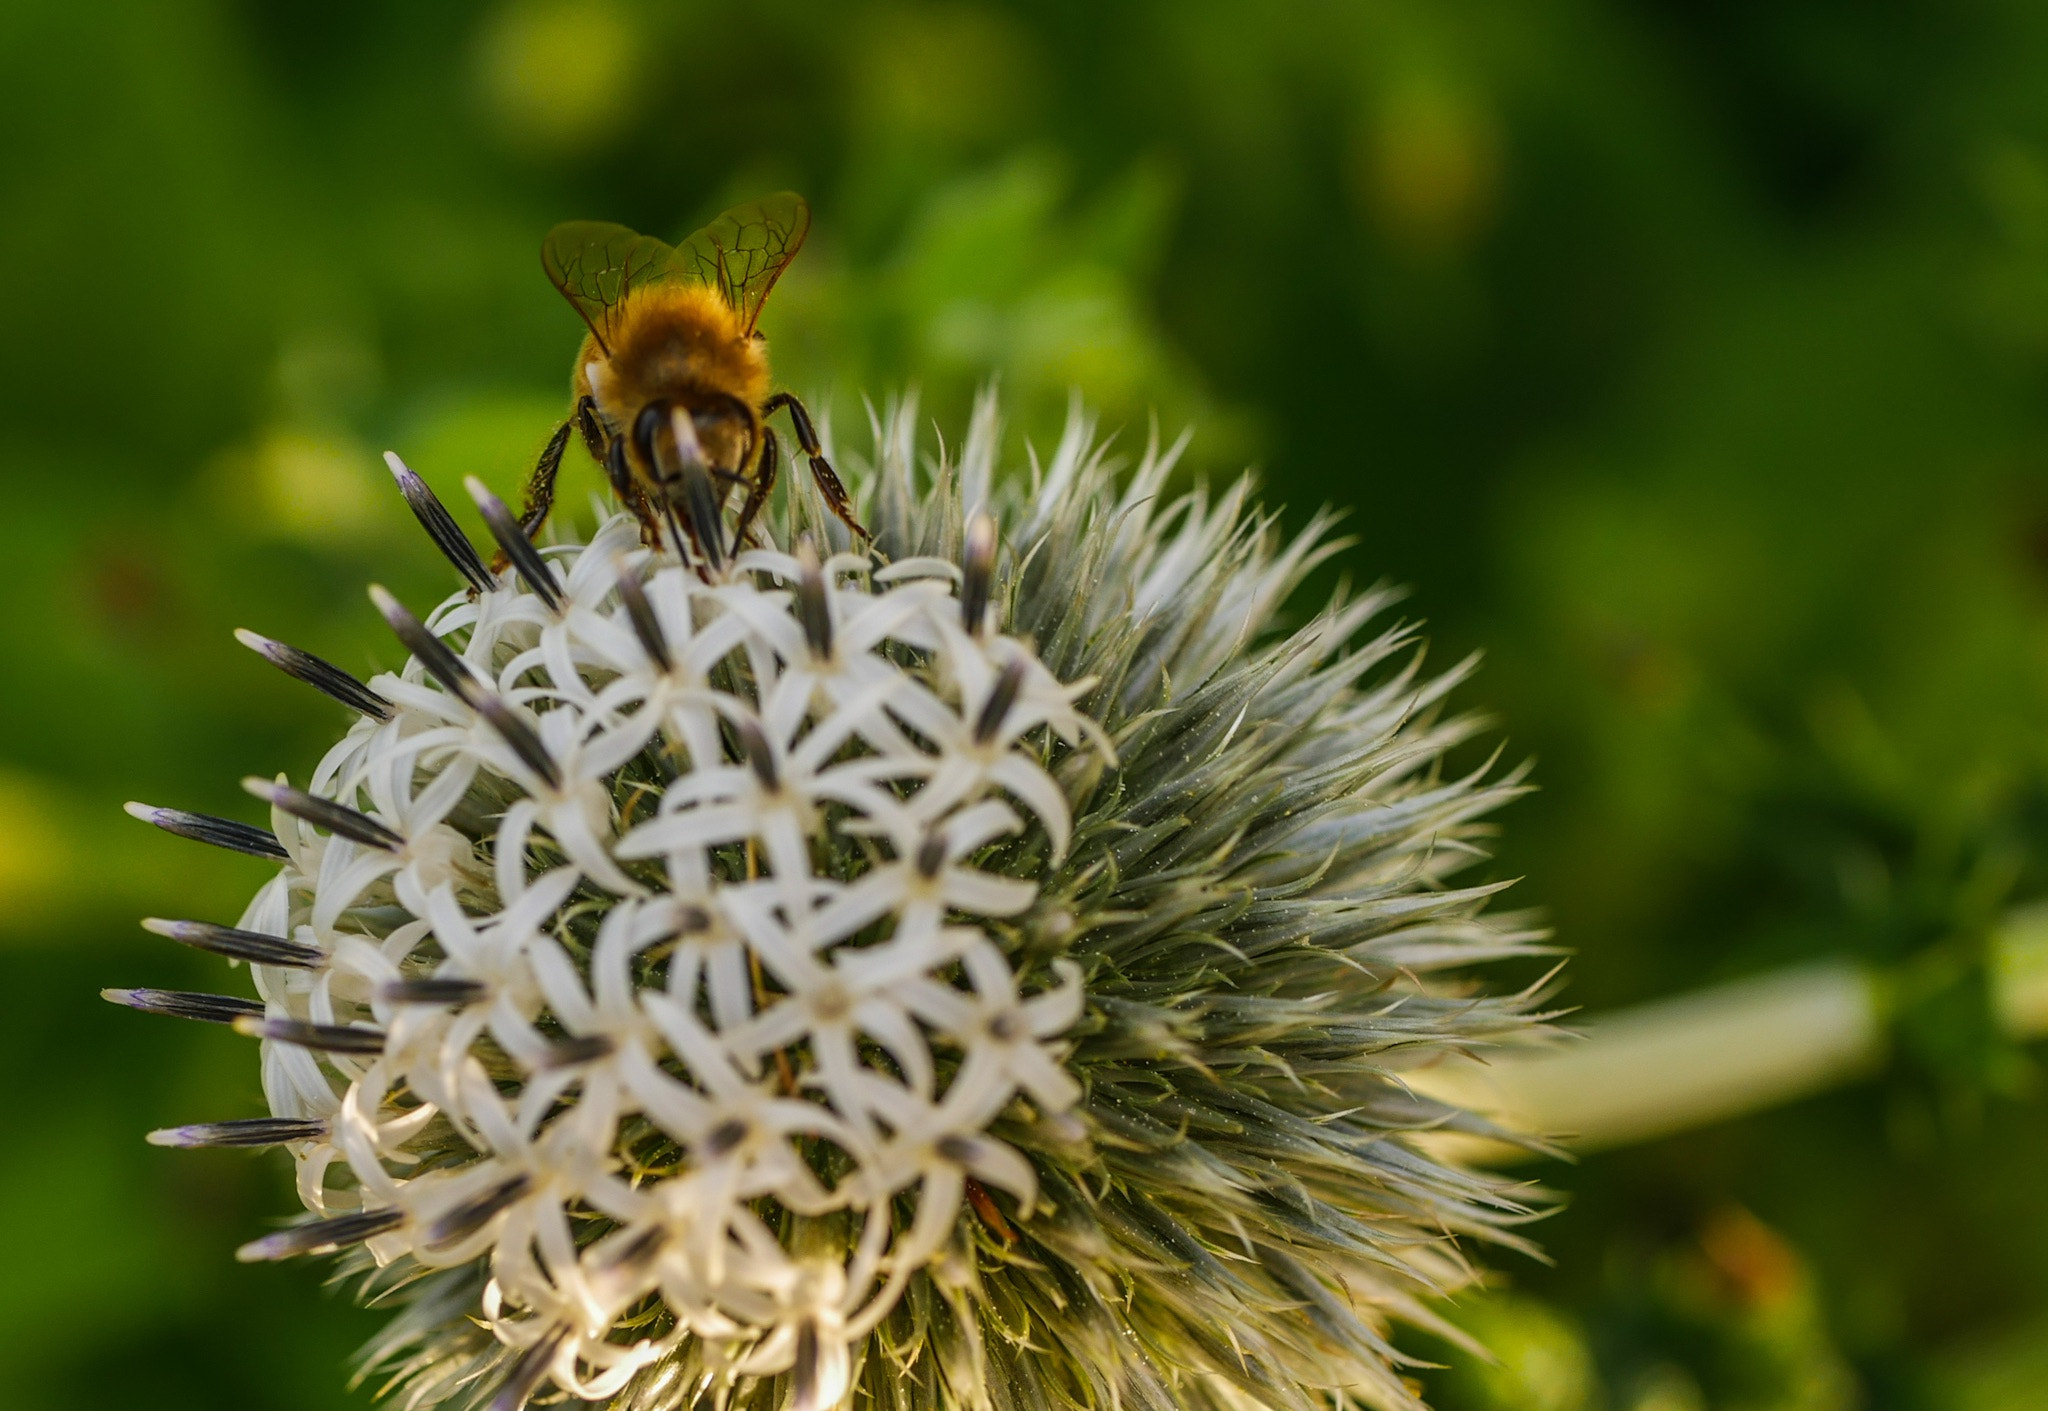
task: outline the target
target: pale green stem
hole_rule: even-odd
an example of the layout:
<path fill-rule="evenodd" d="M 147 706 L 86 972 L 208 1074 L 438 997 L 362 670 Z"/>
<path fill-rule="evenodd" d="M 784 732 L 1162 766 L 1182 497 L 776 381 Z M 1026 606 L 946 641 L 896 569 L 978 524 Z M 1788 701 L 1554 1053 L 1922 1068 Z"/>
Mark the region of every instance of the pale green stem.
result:
<path fill-rule="evenodd" d="M 1571 1023 L 1583 1036 L 1547 1049 L 1490 1054 L 1484 1061 L 1460 1059 L 1403 1075 L 1415 1089 L 1485 1114 L 1509 1127 L 1550 1136 L 1574 1151 L 1587 1152 L 1645 1141 L 1802 1098 L 1875 1071 L 1885 1060 L 1890 986 L 1873 970 L 1844 959 L 1782 971 Z M 1992 974 L 1996 1012 L 2008 1032 L 2023 1039 L 2048 1034 L 2048 904 L 2012 912 L 1993 941 Z M 1502 1144 L 1449 1136 L 1431 1139 L 1443 1153 L 1484 1164 L 1502 1164 L 1527 1154 Z"/>

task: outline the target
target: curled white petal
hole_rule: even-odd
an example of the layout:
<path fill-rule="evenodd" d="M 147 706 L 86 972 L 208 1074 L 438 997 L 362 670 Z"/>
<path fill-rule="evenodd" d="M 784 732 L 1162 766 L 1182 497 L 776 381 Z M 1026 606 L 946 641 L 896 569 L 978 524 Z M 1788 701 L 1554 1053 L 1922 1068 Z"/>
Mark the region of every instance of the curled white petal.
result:
<path fill-rule="evenodd" d="M 296 1150 L 307 1205 L 403 1210 L 370 1251 L 435 1267 L 485 1260 L 490 1280 L 475 1313 L 510 1349 L 533 1348 L 562 1392 L 602 1400 L 688 1337 L 705 1341 L 706 1364 L 765 1375 L 798 1368 L 826 1403 L 846 1386 L 849 1342 L 884 1316 L 913 1271 L 948 1246 L 973 1181 L 1031 1212 L 1036 1172 L 987 1125 L 1020 1097 L 1051 1113 L 1078 1099 L 1058 1039 L 1080 1014 L 1080 975 L 1063 962 L 1055 985 L 1025 997 L 995 929 L 1037 906 L 1038 885 L 989 863 L 1035 826 L 1034 857 L 1065 850 L 1073 823 L 1048 752 L 1094 738 L 1074 696 L 1020 641 L 961 629 L 956 565 L 920 558 L 876 573 L 866 558 L 750 550 L 716 583 L 640 549 L 634 522 L 619 514 L 589 544 L 547 550 L 565 597 L 557 610 L 505 575 L 496 589 L 451 598 L 425 619 L 474 674 L 467 694 L 448 691 L 416 661 L 375 681 L 393 716 L 356 724 L 313 776 L 317 792 L 390 821 L 404 846 L 381 851 L 277 817 L 290 862 L 243 918 L 249 930 L 311 937 L 330 957 L 317 972 L 263 968 L 258 982 L 277 1017 L 380 1029 L 384 1055 L 365 1058 L 265 1043 L 264 1087 L 278 1115 L 330 1119 L 331 1137 Z M 799 1216 L 855 1211 L 848 1249 L 786 1248 L 762 1201 Z M 674 1317 L 660 1337 L 616 1335 L 612 1320 L 656 1292 Z"/>

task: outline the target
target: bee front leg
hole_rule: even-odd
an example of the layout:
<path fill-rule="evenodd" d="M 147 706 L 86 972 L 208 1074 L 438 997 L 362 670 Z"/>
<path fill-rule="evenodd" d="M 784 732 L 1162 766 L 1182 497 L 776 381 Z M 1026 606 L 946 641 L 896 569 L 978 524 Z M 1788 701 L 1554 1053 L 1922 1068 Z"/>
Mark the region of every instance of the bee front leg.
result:
<path fill-rule="evenodd" d="M 787 410 L 800 447 L 807 458 L 813 478 L 831 511 L 862 540 L 872 542 L 872 536 L 854 515 L 850 499 L 842 483 L 825 457 L 810 414 L 799 399 L 792 393 L 782 392 L 769 397 L 761 409 L 764 419 L 778 410 Z"/>
<path fill-rule="evenodd" d="M 634 421 L 631 432 L 633 444 L 656 490 L 651 495 L 637 482 L 632 482 L 622 436 L 613 444 L 619 463 L 639 502 L 635 510 L 642 523 L 644 543 L 659 549 L 662 539 L 662 523 L 665 519 L 677 556 L 687 561 L 690 555 L 685 546 L 684 528 L 678 521 L 675 504 L 678 481 L 671 457 L 664 461 L 661 442 L 668 403 L 656 401 L 644 406 Z"/>
<path fill-rule="evenodd" d="M 593 460 L 602 464 L 606 453 L 608 435 L 598 414 L 594 397 L 587 394 L 579 399 L 572 418 L 582 436 L 587 449 Z"/>
<path fill-rule="evenodd" d="M 648 547 L 660 549 L 661 525 L 653 506 L 633 475 L 627 459 L 625 438 L 613 437 L 604 453 L 602 460 L 609 483 L 623 507 L 632 512 L 640 524 L 642 543 Z"/>

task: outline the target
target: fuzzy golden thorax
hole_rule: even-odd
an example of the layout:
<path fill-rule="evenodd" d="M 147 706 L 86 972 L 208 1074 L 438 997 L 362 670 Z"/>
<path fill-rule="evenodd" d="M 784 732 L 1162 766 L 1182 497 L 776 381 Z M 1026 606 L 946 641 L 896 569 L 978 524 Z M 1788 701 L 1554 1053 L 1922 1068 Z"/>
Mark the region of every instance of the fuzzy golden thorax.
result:
<path fill-rule="evenodd" d="M 574 396 L 593 395 L 599 413 L 615 434 L 630 435 L 635 419 L 649 402 L 666 401 L 702 415 L 698 419 L 707 459 L 722 469 L 744 470 L 759 439 L 759 410 L 768 393 L 770 376 L 764 341 L 745 333 L 739 316 L 715 288 L 702 284 L 668 283 L 635 290 L 618 311 L 609 358 L 594 335 L 586 337 L 576 362 L 573 384 Z"/>

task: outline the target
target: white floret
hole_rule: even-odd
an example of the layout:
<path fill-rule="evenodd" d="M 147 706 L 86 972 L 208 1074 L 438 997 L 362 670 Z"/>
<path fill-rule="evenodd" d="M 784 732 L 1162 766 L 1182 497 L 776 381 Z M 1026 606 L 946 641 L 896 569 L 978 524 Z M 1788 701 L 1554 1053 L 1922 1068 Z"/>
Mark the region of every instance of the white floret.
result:
<path fill-rule="evenodd" d="M 744 1375 L 787 1371 L 804 1348 L 822 1392 L 846 1384 L 848 1350 L 950 1236 L 972 1180 L 1009 1194 L 1027 1216 L 1037 1196 L 1031 1164 L 988 1129 L 1021 1096 L 1051 1116 L 1079 1099 L 1058 1039 L 1080 1013 L 1079 975 L 1064 964 L 1057 988 L 1024 996 L 991 922 L 1031 912 L 1038 888 L 977 863 L 1036 822 L 1056 857 L 1072 830 L 1065 796 L 1040 760 L 1047 739 L 1085 744 L 1095 729 L 1024 642 L 963 627 L 951 564 L 915 561 L 878 575 L 864 558 L 750 551 L 716 583 L 639 548 L 632 520 L 615 515 L 586 547 L 552 551 L 560 607 L 518 585 L 448 600 L 426 621 L 541 741 L 553 779 L 415 662 L 372 683 L 394 713 L 358 724 L 321 764 L 313 788 L 382 822 L 406 841 L 384 852 L 277 817 L 291 862 L 249 909 L 253 929 L 311 936 L 331 957 L 320 971 L 258 970 L 273 1016 L 382 1029 L 384 1054 L 364 1060 L 265 1043 L 264 1083 L 274 1113 L 331 1119 L 329 1139 L 298 1148 L 301 1194 L 318 1214 L 396 1207 L 405 1222 L 370 1242 L 372 1254 L 440 1267 L 485 1258 L 490 1282 L 475 1315 L 572 1395 L 598 1400 L 688 1336 L 727 1348 L 717 1359 Z M 798 1217 L 851 1211 L 858 1236 L 834 1257 L 788 1247 L 761 1214 L 765 1200 Z M 613 1320 L 656 1294 L 672 1315 L 656 1334 L 621 1343 Z M 616 586 L 622 572 L 641 584 L 656 630 L 635 622 Z M 459 1003 L 406 1000 L 404 984 L 432 980 L 471 997 Z"/>

